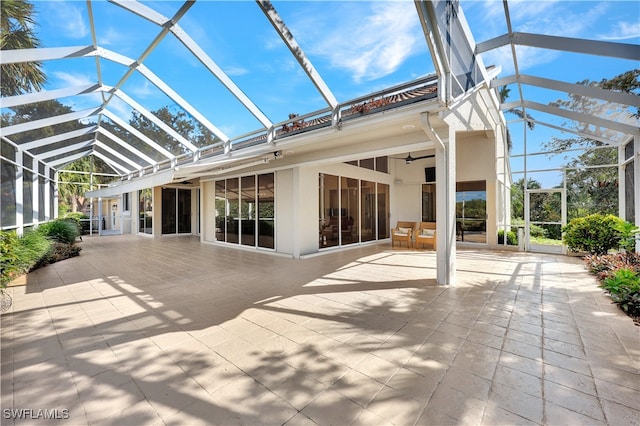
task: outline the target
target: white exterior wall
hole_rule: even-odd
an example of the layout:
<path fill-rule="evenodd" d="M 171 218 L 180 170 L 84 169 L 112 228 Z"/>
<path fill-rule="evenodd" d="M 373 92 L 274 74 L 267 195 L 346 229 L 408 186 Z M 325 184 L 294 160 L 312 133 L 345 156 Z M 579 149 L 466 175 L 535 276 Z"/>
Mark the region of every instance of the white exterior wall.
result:
<path fill-rule="evenodd" d="M 200 214 L 201 228 L 201 241 L 206 242 L 211 242 L 215 241 L 215 183 L 212 181 L 201 182 L 201 189 L 200 193 L 201 199 L 201 210 Z"/>
<path fill-rule="evenodd" d="M 293 169 L 278 171 L 275 175 L 275 244 L 276 252 L 293 256 L 294 254 L 294 238 L 296 229 L 294 225 L 294 200 Z"/>
<path fill-rule="evenodd" d="M 497 192 L 500 186 L 497 179 L 495 166 L 496 162 L 495 157 L 496 153 L 495 144 L 495 140 L 481 137 L 460 137 L 459 134 L 457 140 L 456 163 L 457 173 L 456 182 L 486 180 L 486 185 L 487 231 L 487 245 L 494 248 L 497 244 L 497 233 L 496 218 L 498 217 L 497 206 Z"/>

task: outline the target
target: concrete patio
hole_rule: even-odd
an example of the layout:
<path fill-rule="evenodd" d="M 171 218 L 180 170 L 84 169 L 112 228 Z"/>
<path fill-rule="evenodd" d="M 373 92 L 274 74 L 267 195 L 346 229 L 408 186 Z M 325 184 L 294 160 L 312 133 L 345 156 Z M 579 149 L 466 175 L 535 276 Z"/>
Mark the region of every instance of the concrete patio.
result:
<path fill-rule="evenodd" d="M 640 329 L 611 303 L 579 259 L 560 256 L 474 250 L 458 250 L 457 285 L 449 288 L 435 285 L 435 253 L 374 245 L 297 260 L 262 253 L 201 244 L 194 237 L 153 239 L 131 236 L 84 238 L 82 256 L 40 269 L 9 289 L 14 299 L 13 309 L 1 317 L 1 390 L 2 424 L 52 424 L 52 420 L 37 418 L 39 408 L 69 419 L 54 420 L 54 424 L 175 425 L 217 424 L 282 425 L 458 425 L 537 424 L 560 425 L 640 425 Z"/>

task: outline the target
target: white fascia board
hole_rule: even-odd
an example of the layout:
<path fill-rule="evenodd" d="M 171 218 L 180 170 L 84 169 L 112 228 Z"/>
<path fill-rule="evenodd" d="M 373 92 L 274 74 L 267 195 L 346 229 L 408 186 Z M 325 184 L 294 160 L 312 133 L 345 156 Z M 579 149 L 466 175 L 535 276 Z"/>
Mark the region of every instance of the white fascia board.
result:
<path fill-rule="evenodd" d="M 339 103 L 318 72 L 316 70 L 311 62 L 306 56 L 287 27 L 283 20 L 279 15 L 270 1 L 264 0 L 257 0 L 258 4 L 271 23 L 274 28 L 283 41 L 287 46 L 298 62 L 331 108 L 334 109 Z"/>
<path fill-rule="evenodd" d="M 107 137 L 111 140 L 129 151 L 135 155 L 139 157 L 151 165 L 155 165 L 159 163 L 148 156 L 124 141 L 117 136 L 100 126 L 97 131 L 98 133 L 102 134 Z"/>
<path fill-rule="evenodd" d="M 63 98 L 73 96 L 90 93 L 94 92 L 100 88 L 100 84 L 94 84 L 92 85 L 72 87 L 47 91 L 41 91 L 29 93 L 21 95 L 0 98 L 0 108 L 8 108 L 16 106 Z"/>
<path fill-rule="evenodd" d="M 128 164 L 137 170 L 141 170 L 143 167 L 138 164 L 130 159 L 126 156 L 110 147 L 99 141 L 95 141 L 95 146 L 100 148 L 117 158 Z"/>
<path fill-rule="evenodd" d="M 139 112 L 145 117 L 180 143 L 193 152 L 195 152 L 199 149 L 171 127 L 157 117 L 151 112 L 120 90 L 116 90 L 115 95 L 129 105 Z"/>
<path fill-rule="evenodd" d="M 90 148 L 93 143 L 93 139 L 91 139 L 72 145 L 50 151 L 47 151 L 33 156 L 40 161 L 47 163 L 46 159 L 58 156 L 67 152 L 71 152 L 76 151 L 82 148 Z"/>
<path fill-rule="evenodd" d="M 132 172 L 132 170 L 128 169 L 121 165 L 122 164 L 117 163 L 107 156 L 95 150 L 94 150 L 92 154 L 97 157 L 102 159 L 104 161 L 110 166 L 117 172 L 118 170 L 122 172 L 121 175 L 124 174 L 128 174 Z"/>
<path fill-rule="evenodd" d="M 157 87 L 199 122 L 219 138 L 224 141 L 228 141 L 229 139 L 225 134 L 207 119 L 196 109 L 189 104 L 168 85 L 158 77 L 145 66 L 141 64 L 137 69 L 140 73 Z"/>
<path fill-rule="evenodd" d="M 89 191 L 85 193 L 85 197 L 108 197 L 117 196 L 122 194 L 163 185 L 172 182 L 175 174 L 176 173 L 171 169 L 144 176 L 128 181 L 124 181 L 111 184 L 109 187 L 93 191 Z"/>
<path fill-rule="evenodd" d="M 79 57 L 90 57 L 96 55 L 96 49 L 92 46 L 74 46 L 70 47 L 40 48 L 7 50 L 2 50 L 0 55 L 2 65 L 6 64 L 54 60 Z"/>
<path fill-rule="evenodd" d="M 129 124 L 112 113 L 108 110 L 104 110 L 102 114 L 109 118 L 112 121 L 155 149 L 167 158 L 172 159 L 174 158 L 174 155 L 153 141 L 145 135 L 133 127 Z"/>
<path fill-rule="evenodd" d="M 45 145 L 52 144 L 66 140 L 85 135 L 94 133 L 98 127 L 96 126 L 92 126 L 90 127 L 84 128 L 56 135 L 26 143 L 20 144 L 20 148 L 23 150 L 29 150 L 35 148 L 41 147 Z"/>
<path fill-rule="evenodd" d="M 638 127 L 590 115 L 567 110 L 560 108 L 529 101 L 524 101 L 524 107 L 537 110 L 550 114 L 563 117 L 581 122 L 583 122 L 606 128 L 630 135 L 640 135 L 640 130 Z"/>
<path fill-rule="evenodd" d="M 83 157 L 88 155 L 92 153 L 92 149 L 90 149 L 73 155 L 62 158 L 49 162 L 45 163 L 51 167 L 56 168 L 56 166 L 61 166 L 61 167 L 71 163 L 76 160 Z"/>
<path fill-rule="evenodd" d="M 2 128 L 1 131 L 4 136 L 8 136 L 31 130 L 38 129 L 45 127 L 72 121 L 75 121 L 96 115 L 99 113 L 101 108 L 90 108 L 84 110 L 41 119 L 18 124 Z"/>

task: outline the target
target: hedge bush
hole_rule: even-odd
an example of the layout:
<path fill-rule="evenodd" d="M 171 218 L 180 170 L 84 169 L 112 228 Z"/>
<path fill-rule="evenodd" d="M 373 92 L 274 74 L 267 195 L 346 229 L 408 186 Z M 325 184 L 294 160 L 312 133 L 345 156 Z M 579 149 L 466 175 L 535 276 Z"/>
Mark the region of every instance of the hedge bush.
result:
<path fill-rule="evenodd" d="M 627 244 L 626 238 L 629 236 L 625 235 L 623 229 L 627 228 L 627 233 L 633 230 L 625 226 L 625 221 L 613 215 L 592 214 L 588 216 L 579 218 L 574 218 L 562 229 L 564 233 L 563 240 L 572 251 L 582 251 L 594 254 L 605 254 L 612 249 L 618 249 Z"/>
<path fill-rule="evenodd" d="M 29 230 L 22 236 L 18 236 L 15 231 L 0 231 L 0 287 L 3 288 L 14 279 L 37 268 L 62 260 L 79 255 L 81 248 L 74 242 L 81 232 L 74 220 L 58 219 L 51 222 L 40 224 L 37 229 Z"/>
<path fill-rule="evenodd" d="M 53 221 L 41 224 L 36 230 L 46 237 L 60 243 L 73 244 L 80 235 L 80 229 L 78 223 L 71 219 L 58 219 Z"/>

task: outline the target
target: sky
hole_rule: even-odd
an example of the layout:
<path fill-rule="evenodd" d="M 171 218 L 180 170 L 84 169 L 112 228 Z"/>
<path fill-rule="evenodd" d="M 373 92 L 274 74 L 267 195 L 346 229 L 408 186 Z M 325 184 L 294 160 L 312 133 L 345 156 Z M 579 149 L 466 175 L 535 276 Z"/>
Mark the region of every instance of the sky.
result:
<path fill-rule="evenodd" d="M 367 94 L 435 72 L 413 1 L 273 1 L 274 6 L 307 56 L 339 102 Z M 286 120 L 291 113 L 304 114 L 328 106 L 254 1 L 204 1 L 196 2 L 179 22 L 180 26 L 259 108 L 274 124 Z M 510 0 L 509 7 L 513 31 L 610 41 L 640 45 L 640 1 L 516 1 Z M 227 136 L 234 137 L 259 128 L 260 124 L 174 36 L 168 35 L 144 61 L 144 65 L 169 85 Z M 597 81 L 610 78 L 640 66 L 632 61 L 518 47 L 519 72 L 573 83 L 586 79 Z M 161 32 L 158 26 L 112 3 L 96 1 L 91 3 L 98 46 L 136 60 Z M 35 1 L 38 34 L 44 47 L 84 46 L 93 44 L 86 1 Z M 462 9 L 476 42 L 489 40 L 507 32 L 502 1 L 462 0 Z M 97 83 L 95 58 L 77 58 L 45 62 L 45 71 L 49 78 L 46 90 Z M 121 86 L 126 94 L 152 111 L 165 106 L 177 108 L 171 99 L 137 72 Z M 482 54 L 484 64 L 501 66 L 503 77 L 515 73 L 509 49 L 503 48 Z M 125 67 L 109 60 L 99 60 L 104 85 L 115 86 L 126 71 Z M 563 93 L 526 87 L 525 97 L 544 104 L 567 96 Z M 526 135 L 528 150 L 547 141 L 559 132 L 539 127 Z M 183 3 L 172 1 L 142 2 L 166 17 L 172 17 Z M 85 95 L 61 100 L 78 110 L 99 105 L 99 98 Z M 522 153 L 524 136 L 521 124 L 514 124 L 514 154 Z M 126 118 L 130 112 L 129 107 L 115 99 L 108 108 Z M 544 116 L 545 121 L 561 124 L 561 120 Z M 518 92 L 514 87 L 509 98 L 516 101 Z M 517 118 L 506 114 L 507 121 Z"/>

